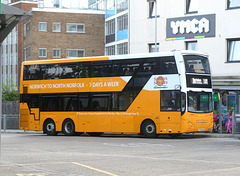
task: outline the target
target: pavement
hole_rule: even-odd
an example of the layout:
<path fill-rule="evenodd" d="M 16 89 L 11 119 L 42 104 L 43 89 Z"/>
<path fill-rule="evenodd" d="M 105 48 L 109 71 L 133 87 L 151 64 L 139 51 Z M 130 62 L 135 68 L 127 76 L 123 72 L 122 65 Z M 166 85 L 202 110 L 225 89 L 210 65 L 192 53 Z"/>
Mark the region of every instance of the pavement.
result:
<path fill-rule="evenodd" d="M 239 139 L 240 141 L 240 133 L 235 134 L 227 133 L 215 133 L 211 132 L 213 133 L 193 133 L 183 134 L 186 135 L 202 135 L 215 138 L 232 138 Z M 29 134 L 43 134 L 43 132 L 41 131 L 27 131 L 19 129 L 9 129 L 5 130 L 1 130 L 1 133 L 12 133 Z M 106 133 L 109 134 L 113 134 L 111 133 Z M 133 134 L 131 135 L 135 135 L 137 134 Z M 129 135 L 128 133 L 127 135 Z"/>

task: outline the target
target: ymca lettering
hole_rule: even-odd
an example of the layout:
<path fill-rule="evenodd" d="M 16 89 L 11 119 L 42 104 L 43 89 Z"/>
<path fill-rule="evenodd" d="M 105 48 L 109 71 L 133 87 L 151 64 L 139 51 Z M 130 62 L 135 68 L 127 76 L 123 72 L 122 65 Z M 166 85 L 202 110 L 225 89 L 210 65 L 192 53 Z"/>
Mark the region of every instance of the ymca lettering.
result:
<path fill-rule="evenodd" d="M 207 32 L 205 33 L 209 32 L 209 20 L 203 17 L 201 20 L 197 20 L 195 17 L 192 21 L 188 20 L 184 21 L 184 20 L 179 21 L 179 20 L 175 22 L 173 21 L 171 21 L 171 25 L 170 23 L 172 29 L 172 33 L 176 35 L 176 34 L 180 33 L 182 34 L 186 33 L 190 33 L 190 32 L 194 33 L 194 34 L 198 32 L 200 33 Z"/>

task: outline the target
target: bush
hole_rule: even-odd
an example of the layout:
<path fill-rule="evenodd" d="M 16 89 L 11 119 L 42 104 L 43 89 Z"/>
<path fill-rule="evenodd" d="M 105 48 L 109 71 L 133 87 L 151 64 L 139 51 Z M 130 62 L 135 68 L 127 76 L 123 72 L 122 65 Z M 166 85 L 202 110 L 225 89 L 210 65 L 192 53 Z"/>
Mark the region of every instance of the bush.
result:
<path fill-rule="evenodd" d="M 14 87 L 13 81 L 12 80 L 8 80 L 7 83 L 8 84 L 4 84 L 3 82 L 2 87 L 2 100 L 5 101 L 14 101 L 19 100 L 19 94 L 18 89 L 17 91 Z"/>

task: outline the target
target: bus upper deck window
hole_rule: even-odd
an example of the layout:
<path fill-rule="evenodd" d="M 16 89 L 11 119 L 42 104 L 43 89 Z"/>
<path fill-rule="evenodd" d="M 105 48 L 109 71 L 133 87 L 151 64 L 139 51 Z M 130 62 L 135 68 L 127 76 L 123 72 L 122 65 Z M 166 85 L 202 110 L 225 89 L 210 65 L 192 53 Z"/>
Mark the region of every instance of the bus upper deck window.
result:
<path fill-rule="evenodd" d="M 25 65 L 24 68 L 24 74 L 23 79 L 26 80 L 36 80 L 40 79 L 40 69 L 39 65 Z"/>

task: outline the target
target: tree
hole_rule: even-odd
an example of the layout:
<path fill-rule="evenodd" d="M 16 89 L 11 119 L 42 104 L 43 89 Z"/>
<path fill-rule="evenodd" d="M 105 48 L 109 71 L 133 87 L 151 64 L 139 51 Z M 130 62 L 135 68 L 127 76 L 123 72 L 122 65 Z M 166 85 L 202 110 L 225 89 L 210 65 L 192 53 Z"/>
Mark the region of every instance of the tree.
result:
<path fill-rule="evenodd" d="M 2 87 L 2 100 L 5 101 L 14 101 L 19 100 L 19 94 L 18 90 L 15 89 L 14 85 L 12 80 L 7 80 L 7 84 L 4 84 L 3 82 Z"/>

